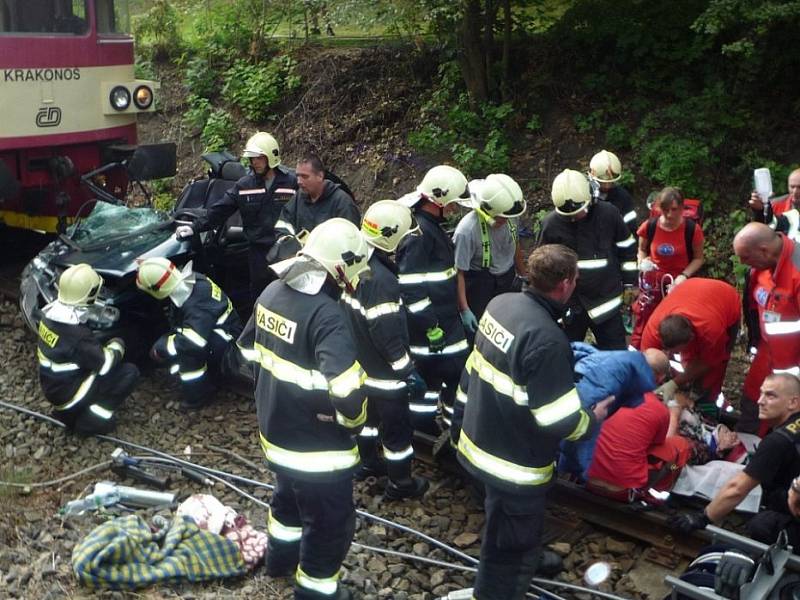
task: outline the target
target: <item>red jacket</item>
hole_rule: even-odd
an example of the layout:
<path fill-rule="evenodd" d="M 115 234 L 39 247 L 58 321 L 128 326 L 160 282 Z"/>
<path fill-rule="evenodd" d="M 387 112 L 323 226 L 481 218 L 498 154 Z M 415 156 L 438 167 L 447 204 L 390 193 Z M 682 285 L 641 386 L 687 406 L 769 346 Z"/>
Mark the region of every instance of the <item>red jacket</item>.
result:
<path fill-rule="evenodd" d="M 771 200 L 772 211 L 774 216 L 778 216 L 794 208 L 793 201 L 793 195 L 786 195 Z"/>
<path fill-rule="evenodd" d="M 782 235 L 783 248 L 774 270 L 751 270 L 748 292 L 748 305 L 757 310 L 761 340 L 758 350 L 758 362 L 766 361 L 763 375 L 773 372 L 788 371 L 800 376 L 800 245 Z M 745 387 L 745 393 L 751 398 L 758 398 L 758 390 L 764 376 L 757 378 L 748 377 Z"/>
<path fill-rule="evenodd" d="M 708 366 L 727 361 L 730 355 L 730 345 L 729 332 L 732 326 L 739 322 L 741 314 L 740 298 L 735 288 L 722 281 L 703 278 L 691 278 L 680 285 L 659 304 L 646 324 L 641 341 L 641 349 L 655 348 L 663 349 L 659 331 L 660 322 L 669 315 L 676 314 L 686 317 L 694 327 L 695 337 L 688 347 L 681 352 L 681 360 L 685 364 L 695 358 L 701 358 Z"/>

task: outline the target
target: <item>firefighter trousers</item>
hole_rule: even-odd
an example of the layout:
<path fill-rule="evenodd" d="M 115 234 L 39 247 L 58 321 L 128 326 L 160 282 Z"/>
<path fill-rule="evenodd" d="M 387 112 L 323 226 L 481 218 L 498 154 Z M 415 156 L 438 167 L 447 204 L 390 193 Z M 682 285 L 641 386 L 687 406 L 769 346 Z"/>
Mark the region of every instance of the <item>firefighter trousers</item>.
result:
<path fill-rule="evenodd" d="M 413 436 L 408 399 L 408 395 L 404 393 L 389 397 L 370 397 L 368 401 L 367 418 L 366 424 L 358 436 L 357 441 L 363 465 L 369 467 L 375 467 L 379 461 L 378 450 L 380 444 L 383 448 L 383 453 L 387 463 L 409 460 L 413 454 L 412 441 Z"/>
<path fill-rule="evenodd" d="M 427 390 L 424 401 L 419 404 L 415 403 L 411 404 L 411 418 L 414 429 L 437 436 L 440 430 L 436 425 L 435 418 L 438 412 L 437 405 L 441 403 L 441 411 L 442 421 L 445 429 L 449 428 L 452 419 L 454 402 L 458 384 L 467 358 L 466 353 L 461 352 L 454 355 L 435 355 L 415 358 L 418 371 L 427 384 Z"/>
<path fill-rule="evenodd" d="M 541 536 L 545 511 L 545 494 L 535 496 L 511 494 L 486 484 L 484 502 L 486 517 L 485 533 L 480 552 L 480 562 L 474 585 L 473 596 L 476 600 L 523 600 L 539 563 Z"/>
<path fill-rule="evenodd" d="M 114 411 L 119 408 L 137 385 L 139 378 L 139 369 L 132 363 L 123 362 L 113 367 L 106 375 L 96 377 L 89 391 L 82 401 L 75 407 L 66 411 L 55 411 L 54 416 L 68 427 L 78 433 L 87 435 L 108 433 L 114 430 L 116 423 Z"/>
<path fill-rule="evenodd" d="M 250 282 L 249 288 L 251 304 L 253 306 L 261 293 L 276 277 L 275 273 L 271 270 L 267 261 L 267 255 L 271 246 L 267 246 L 260 244 L 250 244 L 248 254 L 248 262 Z"/>
<path fill-rule="evenodd" d="M 597 348 L 603 350 L 623 350 L 627 349 L 626 340 L 626 334 L 622 318 L 621 310 L 617 310 L 611 317 L 599 323 L 592 320 L 582 305 L 573 303 L 569 305 L 570 315 L 564 319 L 565 325 L 564 329 L 570 341 L 584 341 L 587 332 L 590 328 L 595 338 Z"/>
<path fill-rule="evenodd" d="M 274 576 L 287 575 L 296 569 L 295 600 L 315 600 L 330 599 L 337 591 L 340 568 L 350 546 L 355 530 L 355 510 L 352 497 L 353 485 L 351 476 L 335 481 L 315 482 L 304 480 L 282 473 L 276 473 L 268 524 L 269 542 L 266 564 L 268 574 Z"/>

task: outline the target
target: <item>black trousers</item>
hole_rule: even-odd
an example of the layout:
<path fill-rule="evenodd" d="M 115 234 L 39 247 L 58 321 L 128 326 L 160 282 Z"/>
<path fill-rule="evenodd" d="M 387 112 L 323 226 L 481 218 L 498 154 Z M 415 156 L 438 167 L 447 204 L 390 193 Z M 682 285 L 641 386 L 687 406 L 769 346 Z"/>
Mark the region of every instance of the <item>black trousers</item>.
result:
<path fill-rule="evenodd" d="M 270 246 L 255 244 L 250 244 L 248 255 L 248 262 L 250 282 L 250 297 L 251 303 L 253 306 L 261 293 L 269 283 L 276 279 L 276 276 L 267 263 L 267 253 L 269 252 Z"/>
<path fill-rule="evenodd" d="M 353 491 L 352 477 L 329 482 L 311 482 L 280 473 L 276 473 L 270 513 L 268 550 L 266 562 L 268 574 L 287 574 L 297 567 L 294 599 L 301 600 L 330 599 L 332 595 L 317 591 L 326 585 L 331 587 L 338 577 L 340 568 L 350 546 L 355 530 L 355 510 L 352 497 Z"/>
<path fill-rule="evenodd" d="M 545 494 L 533 496 L 511 494 L 486 484 L 484 502 L 486 517 L 485 531 L 480 554 L 480 562 L 474 585 L 473 596 L 476 600 L 523 600 L 538 566 L 545 507 Z"/>
<path fill-rule="evenodd" d="M 603 350 L 623 350 L 627 348 L 625 327 L 623 323 L 621 310 L 617 310 L 612 317 L 600 323 L 592 321 L 584 307 L 576 303 L 570 303 L 569 308 L 570 313 L 565 319 L 565 332 L 571 341 L 583 342 L 587 332 L 590 328 L 595 337 L 597 348 Z"/>
<path fill-rule="evenodd" d="M 505 273 L 497 275 L 490 273 L 488 269 L 464 271 L 464 276 L 467 301 L 471 310 L 479 321 L 489 302 L 498 295 L 512 291 L 515 275 L 515 268 L 513 267 Z"/>
<path fill-rule="evenodd" d="M 73 409 L 65 411 L 54 411 L 53 416 L 78 433 L 88 435 L 110 433 L 116 426 L 116 418 L 113 412 L 119 408 L 137 385 L 140 373 L 137 367 L 132 363 L 123 362 L 113 367 L 106 375 L 97 377 L 83 400 Z"/>
<path fill-rule="evenodd" d="M 786 530 L 788 538 L 788 543 L 793 546 L 793 553 L 800 554 L 800 522 L 790 514 L 771 510 L 764 510 L 754 516 L 747 524 L 747 530 L 749 537 L 768 545 L 772 544 L 777 541 L 778 535 L 782 530 Z"/>
<path fill-rule="evenodd" d="M 421 410 L 412 406 L 411 419 L 414 429 L 435 435 L 440 432 L 434 420 L 437 414 L 436 406 L 440 403 L 443 422 L 446 428 L 450 425 L 457 388 L 467 357 L 465 351 L 454 355 L 438 355 L 419 357 L 415 357 L 415 361 L 418 371 L 426 382 L 428 391 L 423 404 L 430 410 Z"/>
<path fill-rule="evenodd" d="M 362 438 L 374 439 L 377 445 L 378 439 L 386 450 L 395 454 L 406 450 L 411 444 L 413 436 L 408 399 L 406 394 L 399 394 L 394 397 L 384 396 L 369 396 L 368 403 L 366 428 L 378 430 L 378 436 L 365 435 L 367 436 L 358 435 L 359 447 L 361 447 Z"/>

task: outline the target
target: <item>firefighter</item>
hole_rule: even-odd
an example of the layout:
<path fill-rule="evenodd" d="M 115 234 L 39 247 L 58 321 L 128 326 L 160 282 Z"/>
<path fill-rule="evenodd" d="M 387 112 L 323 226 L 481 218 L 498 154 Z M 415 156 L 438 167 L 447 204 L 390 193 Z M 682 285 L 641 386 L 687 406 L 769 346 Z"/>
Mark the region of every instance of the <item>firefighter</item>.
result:
<path fill-rule="evenodd" d="M 481 319 L 474 348 L 466 364 L 465 390 L 462 427 L 458 441 L 458 460 L 470 474 L 485 485 L 486 526 L 473 594 L 476 600 L 514 600 L 524 598 L 540 559 L 540 541 L 545 509 L 545 495 L 555 478 L 554 465 L 560 439 L 579 440 L 591 434 L 596 420 L 604 418 L 611 397 L 598 402 L 593 412 L 584 410 L 573 381 L 572 354 L 567 337 L 556 323 L 575 287 L 578 274 L 576 253 L 563 245 L 545 245 L 535 250 L 528 259 L 528 288 L 522 293 L 501 295 L 491 301 Z"/>
<path fill-rule="evenodd" d="M 334 218 L 315 228 L 298 256 L 273 266 L 279 276 L 261 295 L 238 342 L 244 354 L 256 363 L 255 395 L 261 444 L 269 466 L 276 476 L 268 522 L 269 544 L 266 559 L 267 574 L 278 577 L 295 572 L 295 599 L 304 600 L 351 598 L 349 592 L 338 584 L 339 571 L 352 539 L 355 526 L 352 476 L 360 461 L 354 437 L 366 421 L 366 400 L 362 386 L 366 376 L 357 359 L 355 342 L 349 330 L 344 307 L 338 301 L 341 288 L 352 294 L 357 289 L 360 276 L 368 271 L 368 247 L 358 228 L 344 219 Z"/>
<path fill-rule="evenodd" d="M 191 270 L 191 263 L 182 271 L 166 258 L 153 257 L 143 260 L 139 265 L 136 280 L 136 287 L 158 300 L 170 299 L 170 331 L 159 338 L 153 346 L 150 353 L 151 358 L 158 363 L 169 364 L 171 373 L 179 378 L 183 397 L 180 408 L 193 409 L 205 406 L 212 398 L 217 384 L 226 372 L 223 366 L 227 353 L 235 348 L 235 341 L 242 329 L 241 322 L 230 300 L 221 288 L 209 278 Z"/>
<path fill-rule="evenodd" d="M 474 180 L 469 183 L 471 199 L 468 205 L 474 209 L 459 221 L 453 236 L 457 274 L 459 308 L 462 322 L 470 337 L 474 336 L 480 318 L 487 304 L 493 297 L 512 290 L 517 273 L 525 274 L 525 267 L 518 236 L 518 219 L 525 211 L 526 205 L 521 188 L 512 178 L 504 174 L 491 174 L 483 180 Z"/>
<path fill-rule="evenodd" d="M 590 162 L 589 176 L 593 193 L 598 199 L 607 201 L 616 207 L 632 235 L 636 236 L 637 224 L 637 215 L 632 198 L 626 189 L 617 184 L 622 176 L 622 165 L 616 154 L 606 150 L 602 150 L 593 156 Z"/>
<path fill-rule="evenodd" d="M 358 443 L 362 464 L 358 477 L 388 474 L 385 496 L 390 499 L 403 499 L 421 496 L 428 489 L 428 481 L 411 476 L 413 452 L 412 443 L 413 431 L 409 412 L 409 396 L 424 396 L 426 386 L 410 358 L 406 313 L 401 301 L 396 267 L 390 257 L 402 239 L 417 232 L 418 228 L 409 208 L 393 200 L 384 200 L 372 204 L 366 211 L 361 227 L 362 234 L 370 246 L 370 278 L 361 282 L 354 294 L 343 293 L 342 298 L 347 306 L 355 338 L 358 342 L 358 359 L 366 372 L 365 390 L 369 397 L 367 426 L 359 434 Z M 383 447 L 384 463 L 378 455 L 379 440 Z"/>
<path fill-rule="evenodd" d="M 636 243 L 618 211 L 610 203 L 593 201 L 588 180 L 584 175 L 574 170 L 565 170 L 553 181 L 552 196 L 555 210 L 546 216 L 542 223 L 537 245 L 558 243 L 573 249 L 578 255 L 579 278 L 576 291 L 569 303 L 569 312 L 565 319 L 565 329 L 571 341 L 583 341 L 588 328 L 594 333 L 598 348 L 608 350 L 626 349 L 624 325 L 621 312 L 623 285 L 633 285 L 637 282 Z"/>
<path fill-rule="evenodd" d="M 800 376 L 800 244 L 760 223 L 749 223 L 734 237 L 733 248 L 742 263 L 750 267 L 744 298 L 745 320 L 749 329 L 752 345 L 758 349 L 745 379 L 741 406 L 742 416 L 737 427 L 742 431 L 755 432 L 759 428 L 756 413 L 760 385 L 768 373 L 790 372 Z M 763 422 L 759 432 L 765 433 L 766 427 Z"/>
<path fill-rule="evenodd" d="M 298 185 L 295 172 L 282 166 L 279 145 L 273 136 L 265 132 L 258 132 L 247 140 L 243 156 L 250 160 L 250 172 L 238 180 L 219 202 L 208 207 L 206 215 L 199 218 L 191 225 L 182 225 L 176 228 L 176 236 L 180 239 L 204 231 L 222 226 L 228 218 L 238 210 L 241 216 L 244 234 L 249 243 L 248 260 L 251 298 L 253 302 L 274 276 L 267 263 L 266 256 L 276 239 L 275 225 L 284 204 L 295 196 Z"/>
<path fill-rule="evenodd" d="M 457 385 L 466 357 L 468 346 L 458 307 L 457 282 L 453 243 L 441 225 L 459 199 L 469 199 L 468 183 L 463 174 L 452 166 L 440 165 L 429 170 L 415 191 L 397 200 L 412 209 L 422 235 L 405 237 L 397 248 L 397 261 L 402 298 L 408 312 L 408 322 L 412 357 L 428 387 L 423 401 L 411 403 L 412 421 L 416 429 L 432 434 L 436 433 L 434 417 L 437 411 L 437 402 L 441 394 L 442 419 L 445 426 L 449 426 Z"/>
<path fill-rule="evenodd" d="M 55 407 L 53 416 L 77 433 L 88 435 L 110 433 L 116 426 L 115 412 L 130 394 L 138 382 L 139 372 L 134 363 L 122 362 L 126 347 L 122 339 L 114 338 L 103 345 L 86 324 L 103 282 L 103 278 L 87 264 L 78 264 L 66 269 L 59 278 L 57 300 L 44 307 L 38 329 L 38 347 L 39 377 L 44 395 Z"/>

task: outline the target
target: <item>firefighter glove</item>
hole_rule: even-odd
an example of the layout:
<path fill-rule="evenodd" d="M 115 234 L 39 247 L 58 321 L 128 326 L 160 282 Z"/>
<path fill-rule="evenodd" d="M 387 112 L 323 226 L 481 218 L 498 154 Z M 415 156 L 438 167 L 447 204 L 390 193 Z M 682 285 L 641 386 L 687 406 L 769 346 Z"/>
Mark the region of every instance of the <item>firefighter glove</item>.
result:
<path fill-rule="evenodd" d="M 179 225 L 175 231 L 175 235 L 178 240 L 190 237 L 195 233 L 192 227 L 188 225 Z"/>
<path fill-rule="evenodd" d="M 445 339 L 444 332 L 438 325 L 427 330 L 426 335 L 428 342 L 429 349 L 431 353 L 438 353 L 442 352 L 445 346 Z"/>
<path fill-rule="evenodd" d="M 477 331 L 478 323 L 477 319 L 472 311 L 468 308 L 460 312 L 460 317 L 463 325 L 466 331 L 470 333 L 474 333 Z"/>
<path fill-rule="evenodd" d="M 699 513 L 687 513 L 677 515 L 669 519 L 668 524 L 670 528 L 684 534 L 688 534 L 696 530 L 704 529 L 710 522 L 710 521 L 704 511 Z"/>
<path fill-rule="evenodd" d="M 425 381 L 417 371 L 413 371 L 406 379 L 405 381 L 408 391 L 410 399 L 412 402 L 421 400 L 424 396 L 427 390 L 427 385 Z"/>
<path fill-rule="evenodd" d="M 754 560 L 747 556 L 739 552 L 733 551 L 726 551 L 723 554 L 715 570 L 715 592 L 720 595 L 726 598 L 738 598 L 740 589 L 742 585 L 751 580 L 756 567 Z"/>

